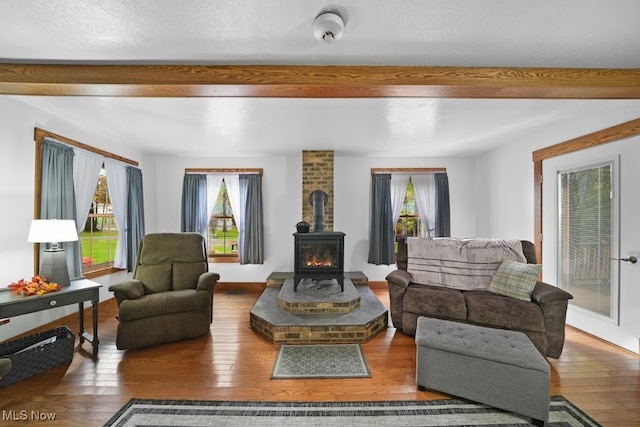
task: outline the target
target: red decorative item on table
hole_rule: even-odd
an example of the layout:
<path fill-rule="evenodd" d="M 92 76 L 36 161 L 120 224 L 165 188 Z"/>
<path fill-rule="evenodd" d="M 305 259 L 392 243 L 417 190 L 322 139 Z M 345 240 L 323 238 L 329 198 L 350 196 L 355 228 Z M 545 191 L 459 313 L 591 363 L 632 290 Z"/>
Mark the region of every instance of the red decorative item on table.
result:
<path fill-rule="evenodd" d="M 61 286 L 56 283 L 46 281 L 48 280 L 43 276 L 34 276 L 28 283 L 25 279 L 21 279 L 8 285 L 8 289 L 15 294 L 21 294 L 25 296 L 42 295 L 47 293 L 54 292 L 61 290 Z"/>

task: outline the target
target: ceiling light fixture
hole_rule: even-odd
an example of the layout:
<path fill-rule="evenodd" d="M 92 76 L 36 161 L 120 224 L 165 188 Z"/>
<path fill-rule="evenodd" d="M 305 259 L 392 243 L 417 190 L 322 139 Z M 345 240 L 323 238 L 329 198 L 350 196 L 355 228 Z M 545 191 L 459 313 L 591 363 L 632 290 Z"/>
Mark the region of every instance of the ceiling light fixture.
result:
<path fill-rule="evenodd" d="M 344 22 L 341 16 L 333 12 L 323 12 L 314 20 L 313 24 L 314 36 L 319 41 L 323 41 L 328 44 L 336 43 L 342 37 L 344 29 Z"/>

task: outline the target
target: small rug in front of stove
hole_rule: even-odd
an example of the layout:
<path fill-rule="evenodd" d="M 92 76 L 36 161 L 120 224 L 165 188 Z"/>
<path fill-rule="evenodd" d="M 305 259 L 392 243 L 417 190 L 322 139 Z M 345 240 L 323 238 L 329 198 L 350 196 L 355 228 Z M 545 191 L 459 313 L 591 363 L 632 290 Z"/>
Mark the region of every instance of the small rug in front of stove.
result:
<path fill-rule="evenodd" d="M 271 379 L 299 379 L 322 378 L 366 378 L 372 376 L 359 344 L 318 344 L 316 345 L 281 345 L 276 360 Z"/>

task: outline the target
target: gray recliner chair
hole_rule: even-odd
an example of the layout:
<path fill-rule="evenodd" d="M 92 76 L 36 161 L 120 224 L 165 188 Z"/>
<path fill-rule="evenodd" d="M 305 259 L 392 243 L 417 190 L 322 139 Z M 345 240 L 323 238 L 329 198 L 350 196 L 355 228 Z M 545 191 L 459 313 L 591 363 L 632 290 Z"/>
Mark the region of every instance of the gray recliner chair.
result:
<path fill-rule="evenodd" d="M 219 274 L 208 271 L 208 261 L 203 237 L 196 233 L 157 233 L 145 235 L 138 248 L 137 260 L 132 279 L 115 284 L 108 288 L 114 293 L 118 306 L 118 323 L 116 342 L 117 349 L 129 349 L 145 347 L 209 334 L 212 321 L 212 308 L 214 287 L 219 279 Z"/>

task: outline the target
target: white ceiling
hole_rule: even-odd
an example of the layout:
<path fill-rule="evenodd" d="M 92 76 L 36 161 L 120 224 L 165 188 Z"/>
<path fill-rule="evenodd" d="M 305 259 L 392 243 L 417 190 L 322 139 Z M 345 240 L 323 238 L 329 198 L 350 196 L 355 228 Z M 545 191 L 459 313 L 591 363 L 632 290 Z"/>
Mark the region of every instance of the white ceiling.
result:
<path fill-rule="evenodd" d="M 0 63 L 180 63 L 184 64 L 377 65 L 609 68 L 640 68 L 640 2 L 636 0 L 597 1 L 593 0 L 415 0 L 344 0 L 335 2 L 308 0 L 202 0 L 72 1 L 1 0 L 0 5 Z M 594 131 L 591 118 L 602 110 L 620 111 L 620 118 L 609 126 L 640 116 L 640 100 L 516 100 L 391 98 L 375 99 L 170 98 L 46 97 L 13 97 L 91 131 L 149 152 L 177 155 L 248 156 L 282 154 L 308 149 L 332 149 L 345 154 L 437 156 L 470 154 L 516 140 L 521 133 L 569 122 L 578 135 Z M 312 21 L 324 10 L 338 11 L 346 22 L 344 37 L 330 46 L 313 39 Z"/>

